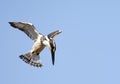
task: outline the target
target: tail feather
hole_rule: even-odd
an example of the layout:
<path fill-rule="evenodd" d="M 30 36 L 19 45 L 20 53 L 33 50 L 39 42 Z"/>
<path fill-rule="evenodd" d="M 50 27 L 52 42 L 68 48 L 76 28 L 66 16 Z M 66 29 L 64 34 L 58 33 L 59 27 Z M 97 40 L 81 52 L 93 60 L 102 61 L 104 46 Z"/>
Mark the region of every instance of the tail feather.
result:
<path fill-rule="evenodd" d="M 41 63 L 38 55 L 35 56 L 29 52 L 25 54 L 19 56 L 20 58 L 21 59 L 25 62 L 33 66 L 38 67 L 42 67 L 42 63 Z"/>

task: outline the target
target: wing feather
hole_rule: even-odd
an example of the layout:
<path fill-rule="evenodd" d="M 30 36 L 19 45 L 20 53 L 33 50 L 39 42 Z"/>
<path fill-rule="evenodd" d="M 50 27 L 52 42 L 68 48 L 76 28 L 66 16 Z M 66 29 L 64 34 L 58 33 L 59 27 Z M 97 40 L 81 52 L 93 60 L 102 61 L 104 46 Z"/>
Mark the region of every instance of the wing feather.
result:
<path fill-rule="evenodd" d="M 47 35 L 49 39 L 50 38 L 55 38 L 53 37 L 61 33 L 63 31 L 57 30 Z"/>
<path fill-rule="evenodd" d="M 36 40 L 37 38 L 40 34 L 36 29 L 37 28 L 33 27 L 35 26 L 30 23 L 22 22 L 9 22 L 9 24 L 13 27 L 18 29 L 24 32 L 25 34 L 26 32 L 26 35 L 30 37 L 32 40 Z"/>

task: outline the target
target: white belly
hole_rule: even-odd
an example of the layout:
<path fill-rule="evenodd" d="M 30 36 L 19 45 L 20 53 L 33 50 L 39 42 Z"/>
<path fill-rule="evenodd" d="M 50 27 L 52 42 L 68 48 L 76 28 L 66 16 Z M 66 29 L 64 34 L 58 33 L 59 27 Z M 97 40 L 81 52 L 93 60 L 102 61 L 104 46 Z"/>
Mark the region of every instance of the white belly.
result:
<path fill-rule="evenodd" d="M 31 52 L 34 52 L 34 54 L 37 54 L 41 52 L 45 47 L 46 46 L 42 44 L 44 43 L 40 43 L 43 42 L 39 40 L 41 39 L 37 39 L 37 40 L 34 44 L 32 48 Z"/>

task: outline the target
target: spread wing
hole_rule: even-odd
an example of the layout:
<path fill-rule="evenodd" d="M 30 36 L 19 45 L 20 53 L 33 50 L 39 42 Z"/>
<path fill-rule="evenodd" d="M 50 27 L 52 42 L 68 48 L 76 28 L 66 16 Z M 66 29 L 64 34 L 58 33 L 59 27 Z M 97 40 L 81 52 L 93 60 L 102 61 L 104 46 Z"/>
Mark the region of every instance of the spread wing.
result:
<path fill-rule="evenodd" d="M 58 30 L 56 31 L 55 31 L 47 35 L 49 39 L 50 38 L 55 38 L 53 37 L 61 33 L 63 31 Z"/>
<path fill-rule="evenodd" d="M 22 22 L 9 22 L 9 24 L 13 27 L 18 29 L 24 32 L 25 34 L 26 32 L 26 35 L 30 37 L 32 40 L 36 40 L 37 38 L 40 34 L 36 29 L 37 28 L 33 27 L 35 26 L 30 23 Z"/>

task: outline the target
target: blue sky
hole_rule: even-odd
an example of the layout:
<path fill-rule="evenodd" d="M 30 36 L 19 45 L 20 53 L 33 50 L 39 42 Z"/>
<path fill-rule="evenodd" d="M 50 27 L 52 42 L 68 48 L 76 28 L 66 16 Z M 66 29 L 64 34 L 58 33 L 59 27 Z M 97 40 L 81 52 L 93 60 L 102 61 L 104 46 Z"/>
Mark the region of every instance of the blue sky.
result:
<path fill-rule="evenodd" d="M 0 30 L 1 28 L 0 35 L 1 40 L 0 44 L 1 48 L 0 47 L 1 56 L 0 67 L 1 65 L 0 74 L 0 84 L 58 84 L 120 84 L 120 67 L 119 69 L 120 63 L 120 0 L 43 0 L 5 0 L 1 0 L 0 3 Z M 44 65 L 42 68 L 37 68 L 30 66 L 19 59 L 19 55 L 24 53 L 30 50 L 33 44 L 33 42 L 22 32 L 18 30 L 12 28 L 8 23 L 10 21 L 22 21 L 29 22 L 33 23 L 39 32 L 46 35 L 49 33 L 58 29 L 62 30 L 61 34 L 55 37 L 56 45 L 57 43 L 56 57 L 55 66 L 52 65 L 50 53 L 48 48 L 46 48 L 41 52 L 40 56 L 42 61 Z"/>

